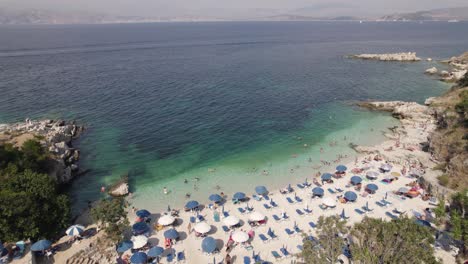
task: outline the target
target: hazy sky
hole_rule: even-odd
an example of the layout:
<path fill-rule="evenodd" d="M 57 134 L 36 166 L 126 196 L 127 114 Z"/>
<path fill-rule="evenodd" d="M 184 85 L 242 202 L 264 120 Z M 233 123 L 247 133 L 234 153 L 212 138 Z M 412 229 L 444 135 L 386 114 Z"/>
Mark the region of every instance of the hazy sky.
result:
<path fill-rule="evenodd" d="M 258 13 L 279 12 L 296 12 L 306 15 L 367 15 L 374 14 L 378 15 L 396 12 L 414 11 L 449 7 L 468 6 L 468 0 L 354 0 L 0 0 L 0 8 L 25 8 L 80 11 L 84 11 L 119 14 L 138 15 L 180 15 L 187 14 L 218 15 L 223 15 L 254 12 Z"/>

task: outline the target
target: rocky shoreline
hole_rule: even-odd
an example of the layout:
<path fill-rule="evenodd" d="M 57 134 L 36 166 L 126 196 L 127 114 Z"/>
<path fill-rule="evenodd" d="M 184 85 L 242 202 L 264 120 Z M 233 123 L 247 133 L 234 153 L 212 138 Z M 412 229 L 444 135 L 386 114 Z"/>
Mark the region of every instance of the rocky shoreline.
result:
<path fill-rule="evenodd" d="M 352 55 L 350 56 L 351 58 L 368 60 L 389 61 L 413 62 L 414 62 L 422 60 L 420 59 L 422 58 L 417 57 L 415 52 L 403 52 L 402 53 L 398 53 L 376 54 L 362 54 Z"/>
<path fill-rule="evenodd" d="M 37 140 L 48 150 L 51 155 L 51 159 L 53 163 L 48 174 L 55 179 L 60 184 L 64 184 L 68 183 L 75 177 L 85 172 L 79 169 L 80 150 L 73 146 L 73 142 L 79 137 L 84 130 L 83 126 L 78 125 L 74 122 L 69 122 L 61 120 L 33 120 L 27 119 L 23 122 L 8 124 L 0 124 L 0 143 L 11 143 L 19 148 L 26 140 L 33 139 Z"/>

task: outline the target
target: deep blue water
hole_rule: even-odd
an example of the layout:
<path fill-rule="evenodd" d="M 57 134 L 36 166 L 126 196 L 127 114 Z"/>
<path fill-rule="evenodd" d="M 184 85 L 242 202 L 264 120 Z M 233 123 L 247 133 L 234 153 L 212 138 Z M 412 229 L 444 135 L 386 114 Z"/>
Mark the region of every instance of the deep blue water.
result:
<path fill-rule="evenodd" d="M 345 128 L 353 122 L 369 116 L 348 104 L 355 100 L 413 100 L 422 102 L 426 97 L 441 94 L 448 87 L 422 74 L 430 66 L 444 67 L 433 62 L 405 63 L 389 63 L 346 59 L 345 54 L 416 51 L 419 56 L 441 59 L 460 54 L 468 49 L 468 23 L 378 23 L 318 22 L 251 22 L 245 23 L 183 23 L 59 26 L 0 26 L 0 122 L 14 122 L 28 117 L 76 119 L 90 127 L 80 145 L 83 150 L 82 165 L 93 171 L 74 183 L 74 198 L 81 203 L 98 195 L 98 187 L 123 173 L 130 172 L 134 189 L 181 175 L 205 166 L 216 166 L 237 155 L 254 155 L 258 158 L 281 155 L 264 151 L 279 142 L 286 148 L 296 148 L 291 136 L 307 130 L 309 144 L 318 144 L 329 133 Z"/>

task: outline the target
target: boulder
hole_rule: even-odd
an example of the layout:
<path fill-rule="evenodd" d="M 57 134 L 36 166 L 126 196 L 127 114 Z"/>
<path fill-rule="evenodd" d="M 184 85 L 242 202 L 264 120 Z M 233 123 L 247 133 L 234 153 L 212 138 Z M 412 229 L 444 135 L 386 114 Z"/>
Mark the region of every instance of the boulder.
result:
<path fill-rule="evenodd" d="M 114 186 L 109 190 L 109 194 L 112 196 L 118 197 L 127 195 L 129 192 L 129 186 L 127 182 L 125 181 L 124 181 Z"/>
<path fill-rule="evenodd" d="M 415 52 L 406 52 L 402 53 L 398 53 L 378 54 L 362 54 L 350 56 L 353 58 L 364 59 L 372 60 L 389 61 L 407 61 L 409 62 L 418 61 L 422 60 L 418 57 L 417 57 Z"/>
<path fill-rule="evenodd" d="M 438 71 L 439 70 L 435 67 L 431 67 L 433 68 L 430 68 L 426 70 L 425 71 L 426 74 L 436 74 Z"/>

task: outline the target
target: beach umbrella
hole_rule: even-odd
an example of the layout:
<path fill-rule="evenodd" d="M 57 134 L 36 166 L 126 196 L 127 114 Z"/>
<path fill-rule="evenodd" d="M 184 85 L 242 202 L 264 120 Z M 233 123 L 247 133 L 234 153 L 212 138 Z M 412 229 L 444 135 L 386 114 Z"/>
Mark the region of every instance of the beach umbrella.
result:
<path fill-rule="evenodd" d="M 240 243 L 241 243 L 245 242 L 249 240 L 249 237 L 247 233 L 242 231 L 237 231 L 232 234 L 232 238 L 235 242 Z"/>
<path fill-rule="evenodd" d="M 380 168 L 381 170 L 386 172 L 390 171 L 393 167 L 393 166 L 387 163 L 383 164 L 380 166 Z"/>
<path fill-rule="evenodd" d="M 147 263 L 147 257 L 146 253 L 142 252 L 137 252 L 131 256 L 130 260 L 132 264 L 142 264 Z"/>
<path fill-rule="evenodd" d="M 209 196 L 209 200 L 213 202 L 218 203 L 222 201 L 224 199 L 218 194 L 213 194 Z"/>
<path fill-rule="evenodd" d="M 391 175 L 395 177 L 399 177 L 402 175 L 398 172 L 391 172 Z"/>
<path fill-rule="evenodd" d="M 128 241 L 123 241 L 118 244 L 116 250 L 117 252 L 122 253 L 128 250 L 133 248 L 133 243 L 134 242 L 126 240 Z"/>
<path fill-rule="evenodd" d="M 347 169 L 347 167 L 343 165 L 340 165 L 336 167 L 336 170 L 339 172 L 345 172 Z"/>
<path fill-rule="evenodd" d="M 336 205 L 336 201 L 331 198 L 327 197 L 328 198 L 324 198 L 322 202 L 325 205 L 331 207 L 335 207 Z"/>
<path fill-rule="evenodd" d="M 215 239 L 211 237 L 207 237 L 205 238 L 204 238 L 201 245 L 203 252 L 209 253 L 209 254 L 214 252 L 215 251 L 217 247 Z"/>
<path fill-rule="evenodd" d="M 136 215 L 141 218 L 145 218 L 150 216 L 151 214 L 148 210 L 144 209 L 142 209 L 137 211 L 136 210 Z"/>
<path fill-rule="evenodd" d="M 373 180 L 377 179 L 377 178 L 379 174 L 378 172 L 370 171 L 366 173 L 366 177 L 369 179 Z"/>
<path fill-rule="evenodd" d="M 403 187 L 399 188 L 398 191 L 400 193 L 404 193 L 404 194 L 410 191 L 408 190 L 410 189 Z"/>
<path fill-rule="evenodd" d="M 370 191 L 370 192 L 374 192 L 378 190 L 378 186 L 375 184 L 368 184 L 366 187 L 366 189 Z"/>
<path fill-rule="evenodd" d="M 225 225 L 229 226 L 233 226 L 237 225 L 240 221 L 239 218 L 236 217 L 232 215 L 227 217 L 223 219 L 223 221 Z"/>
<path fill-rule="evenodd" d="M 133 243 L 133 249 L 139 249 L 145 246 L 148 242 L 148 238 L 146 236 L 140 235 L 139 236 L 135 236 L 131 239 Z"/>
<path fill-rule="evenodd" d="M 179 236 L 179 234 L 175 229 L 171 228 L 173 229 L 166 230 L 164 233 L 164 237 L 168 239 L 177 239 Z"/>
<path fill-rule="evenodd" d="M 340 218 L 343 219 L 347 219 L 346 215 L 345 214 L 345 210 L 343 209 L 340 215 Z"/>
<path fill-rule="evenodd" d="M 165 215 L 161 216 L 158 220 L 158 224 L 165 226 L 172 225 L 170 224 L 174 223 L 175 219 L 173 216 L 169 215 Z"/>
<path fill-rule="evenodd" d="M 199 222 L 201 223 L 197 223 L 194 227 L 194 230 L 199 233 L 204 234 L 208 233 L 211 229 L 211 226 L 209 225 L 205 222 Z"/>
<path fill-rule="evenodd" d="M 366 202 L 365 207 L 365 209 L 368 211 L 370 211 L 369 205 L 367 200 Z"/>
<path fill-rule="evenodd" d="M 324 195 L 324 189 L 319 187 L 314 187 L 312 190 L 313 195 L 322 196 Z"/>
<path fill-rule="evenodd" d="M 385 195 L 384 200 L 387 200 L 388 194 L 388 192 L 386 192 Z"/>
<path fill-rule="evenodd" d="M 42 251 L 46 250 L 50 248 L 52 244 L 52 242 L 48 240 L 40 240 L 36 242 L 31 246 L 31 251 Z"/>
<path fill-rule="evenodd" d="M 321 175 L 321 179 L 325 181 L 327 181 L 331 179 L 332 178 L 332 174 L 328 173 L 325 173 Z"/>
<path fill-rule="evenodd" d="M 256 188 L 255 186 L 255 190 L 257 194 L 262 195 L 266 195 L 268 192 L 267 188 L 264 186 L 257 186 Z"/>
<path fill-rule="evenodd" d="M 76 236 L 81 234 L 85 229 L 83 226 L 79 225 L 74 225 L 70 227 L 66 230 L 66 234 L 69 236 Z"/>
<path fill-rule="evenodd" d="M 249 217 L 250 220 L 253 221 L 257 221 L 255 222 L 261 221 L 265 219 L 265 216 L 259 212 L 252 212 Z"/>
<path fill-rule="evenodd" d="M 238 192 L 233 195 L 233 199 L 240 200 L 242 200 L 246 198 L 246 197 L 245 193 L 241 192 Z"/>
<path fill-rule="evenodd" d="M 200 205 L 197 201 L 192 200 L 192 201 L 187 202 L 185 206 L 185 208 L 190 209 L 188 210 L 192 210 L 196 208 Z"/>
<path fill-rule="evenodd" d="M 344 197 L 346 200 L 351 201 L 351 202 L 356 201 L 357 197 L 357 194 L 355 192 L 351 191 L 347 191 L 346 193 L 345 191 Z"/>
<path fill-rule="evenodd" d="M 149 226 L 144 222 L 140 222 L 136 223 L 132 226 L 133 232 L 137 234 L 141 234 L 145 233 L 149 231 Z"/>
<path fill-rule="evenodd" d="M 350 180 L 353 185 L 356 185 L 362 182 L 362 178 L 358 176 L 352 176 Z"/>
<path fill-rule="evenodd" d="M 155 258 L 153 257 L 158 257 L 162 255 L 164 251 L 164 248 L 158 246 L 154 246 L 156 247 L 152 247 L 148 252 L 147 255 L 150 257 Z"/>

